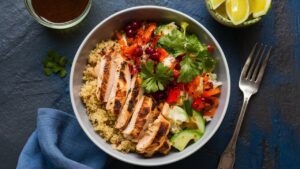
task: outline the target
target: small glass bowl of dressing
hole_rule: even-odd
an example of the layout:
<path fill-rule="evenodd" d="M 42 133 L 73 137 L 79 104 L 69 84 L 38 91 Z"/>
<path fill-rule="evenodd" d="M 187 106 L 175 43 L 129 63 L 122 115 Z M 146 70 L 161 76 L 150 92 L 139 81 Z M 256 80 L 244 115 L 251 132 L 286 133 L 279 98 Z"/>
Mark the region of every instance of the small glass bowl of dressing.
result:
<path fill-rule="evenodd" d="M 64 29 L 72 27 L 76 25 L 82 21 L 86 16 L 91 8 L 92 0 L 24 0 L 27 9 L 33 18 L 40 24 L 50 28 L 57 29 Z"/>

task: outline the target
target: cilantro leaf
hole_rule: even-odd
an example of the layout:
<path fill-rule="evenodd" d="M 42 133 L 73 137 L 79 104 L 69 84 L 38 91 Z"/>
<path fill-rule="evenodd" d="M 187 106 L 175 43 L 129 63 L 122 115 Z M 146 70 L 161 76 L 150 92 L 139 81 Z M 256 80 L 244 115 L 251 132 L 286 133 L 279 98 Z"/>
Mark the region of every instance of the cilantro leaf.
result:
<path fill-rule="evenodd" d="M 187 56 L 183 58 L 183 59 L 180 63 L 181 68 L 180 71 L 180 76 L 178 78 L 178 82 L 182 82 L 186 83 L 192 81 L 196 76 L 200 74 L 200 73 L 195 62 L 191 57 Z"/>
<path fill-rule="evenodd" d="M 161 63 L 157 64 L 156 68 L 153 61 L 147 61 L 143 66 L 142 64 L 142 69 L 140 75 L 143 80 L 142 82 L 142 86 L 146 92 L 147 93 L 155 92 L 159 90 L 164 90 L 164 86 L 169 83 L 170 80 L 173 80 L 173 72 L 167 67 L 166 67 Z"/>

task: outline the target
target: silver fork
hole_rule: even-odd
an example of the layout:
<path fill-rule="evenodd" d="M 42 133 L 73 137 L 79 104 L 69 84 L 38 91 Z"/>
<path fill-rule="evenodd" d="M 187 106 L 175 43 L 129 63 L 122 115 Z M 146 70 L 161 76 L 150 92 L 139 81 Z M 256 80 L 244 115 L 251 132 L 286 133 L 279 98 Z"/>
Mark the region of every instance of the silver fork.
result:
<path fill-rule="evenodd" d="M 269 50 L 267 51 L 268 47 L 262 44 L 257 46 L 257 42 L 251 51 L 250 55 L 248 57 L 240 75 L 239 86 L 240 89 L 243 93 L 244 98 L 243 103 L 235 129 L 232 137 L 230 141 L 222 155 L 219 162 L 218 169 L 233 169 L 235 160 L 235 154 L 236 144 L 239 133 L 248 103 L 250 99 L 253 94 L 257 93 L 263 77 L 270 55 L 272 47 L 269 47 Z"/>

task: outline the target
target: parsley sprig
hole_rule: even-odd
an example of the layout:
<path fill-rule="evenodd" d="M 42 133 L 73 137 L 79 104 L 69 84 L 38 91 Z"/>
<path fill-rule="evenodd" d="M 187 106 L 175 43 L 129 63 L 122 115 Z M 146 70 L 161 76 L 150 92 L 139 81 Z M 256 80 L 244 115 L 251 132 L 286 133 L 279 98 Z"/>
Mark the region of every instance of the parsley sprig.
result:
<path fill-rule="evenodd" d="M 166 84 L 167 85 L 172 79 L 173 81 L 173 72 L 167 67 L 166 67 L 161 63 L 159 63 L 155 66 L 153 61 L 147 61 L 143 66 L 142 64 L 142 69 L 140 73 L 141 78 L 143 79 L 142 84 L 142 86 L 147 94 L 148 93 L 156 92 L 159 90 L 164 90 Z"/>
<path fill-rule="evenodd" d="M 68 61 L 66 57 L 62 56 L 61 56 L 56 52 L 52 50 L 51 49 L 48 53 L 47 57 L 45 57 L 42 63 L 43 63 L 44 69 L 44 74 L 47 76 L 49 76 L 54 73 L 57 74 L 59 74 L 60 77 L 63 78 L 67 75 L 67 70 L 66 72 L 65 66 L 67 65 Z"/>
<path fill-rule="evenodd" d="M 158 42 L 160 46 L 166 49 L 175 57 L 182 55 L 186 55 L 180 63 L 181 68 L 180 71 L 180 75 L 177 81 L 187 83 L 191 81 L 198 75 L 204 72 L 209 72 L 213 71 L 214 67 L 215 67 L 216 61 L 207 50 L 207 46 L 201 43 L 196 35 L 187 35 L 186 31 L 188 24 L 184 22 L 181 25 L 181 30 L 177 29 L 173 29 L 171 33 L 164 35 L 160 38 Z"/>

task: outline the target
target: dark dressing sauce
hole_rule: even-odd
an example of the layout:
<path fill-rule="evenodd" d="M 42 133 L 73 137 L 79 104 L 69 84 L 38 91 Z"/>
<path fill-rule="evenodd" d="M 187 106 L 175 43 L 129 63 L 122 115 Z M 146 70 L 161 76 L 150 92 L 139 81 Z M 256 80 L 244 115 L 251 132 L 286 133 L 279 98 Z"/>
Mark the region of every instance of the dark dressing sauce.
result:
<path fill-rule="evenodd" d="M 89 0 L 32 0 L 32 5 L 35 12 L 38 16 L 45 20 L 50 21 L 56 23 L 61 23 L 73 20 L 82 14 L 86 8 L 88 4 Z"/>

